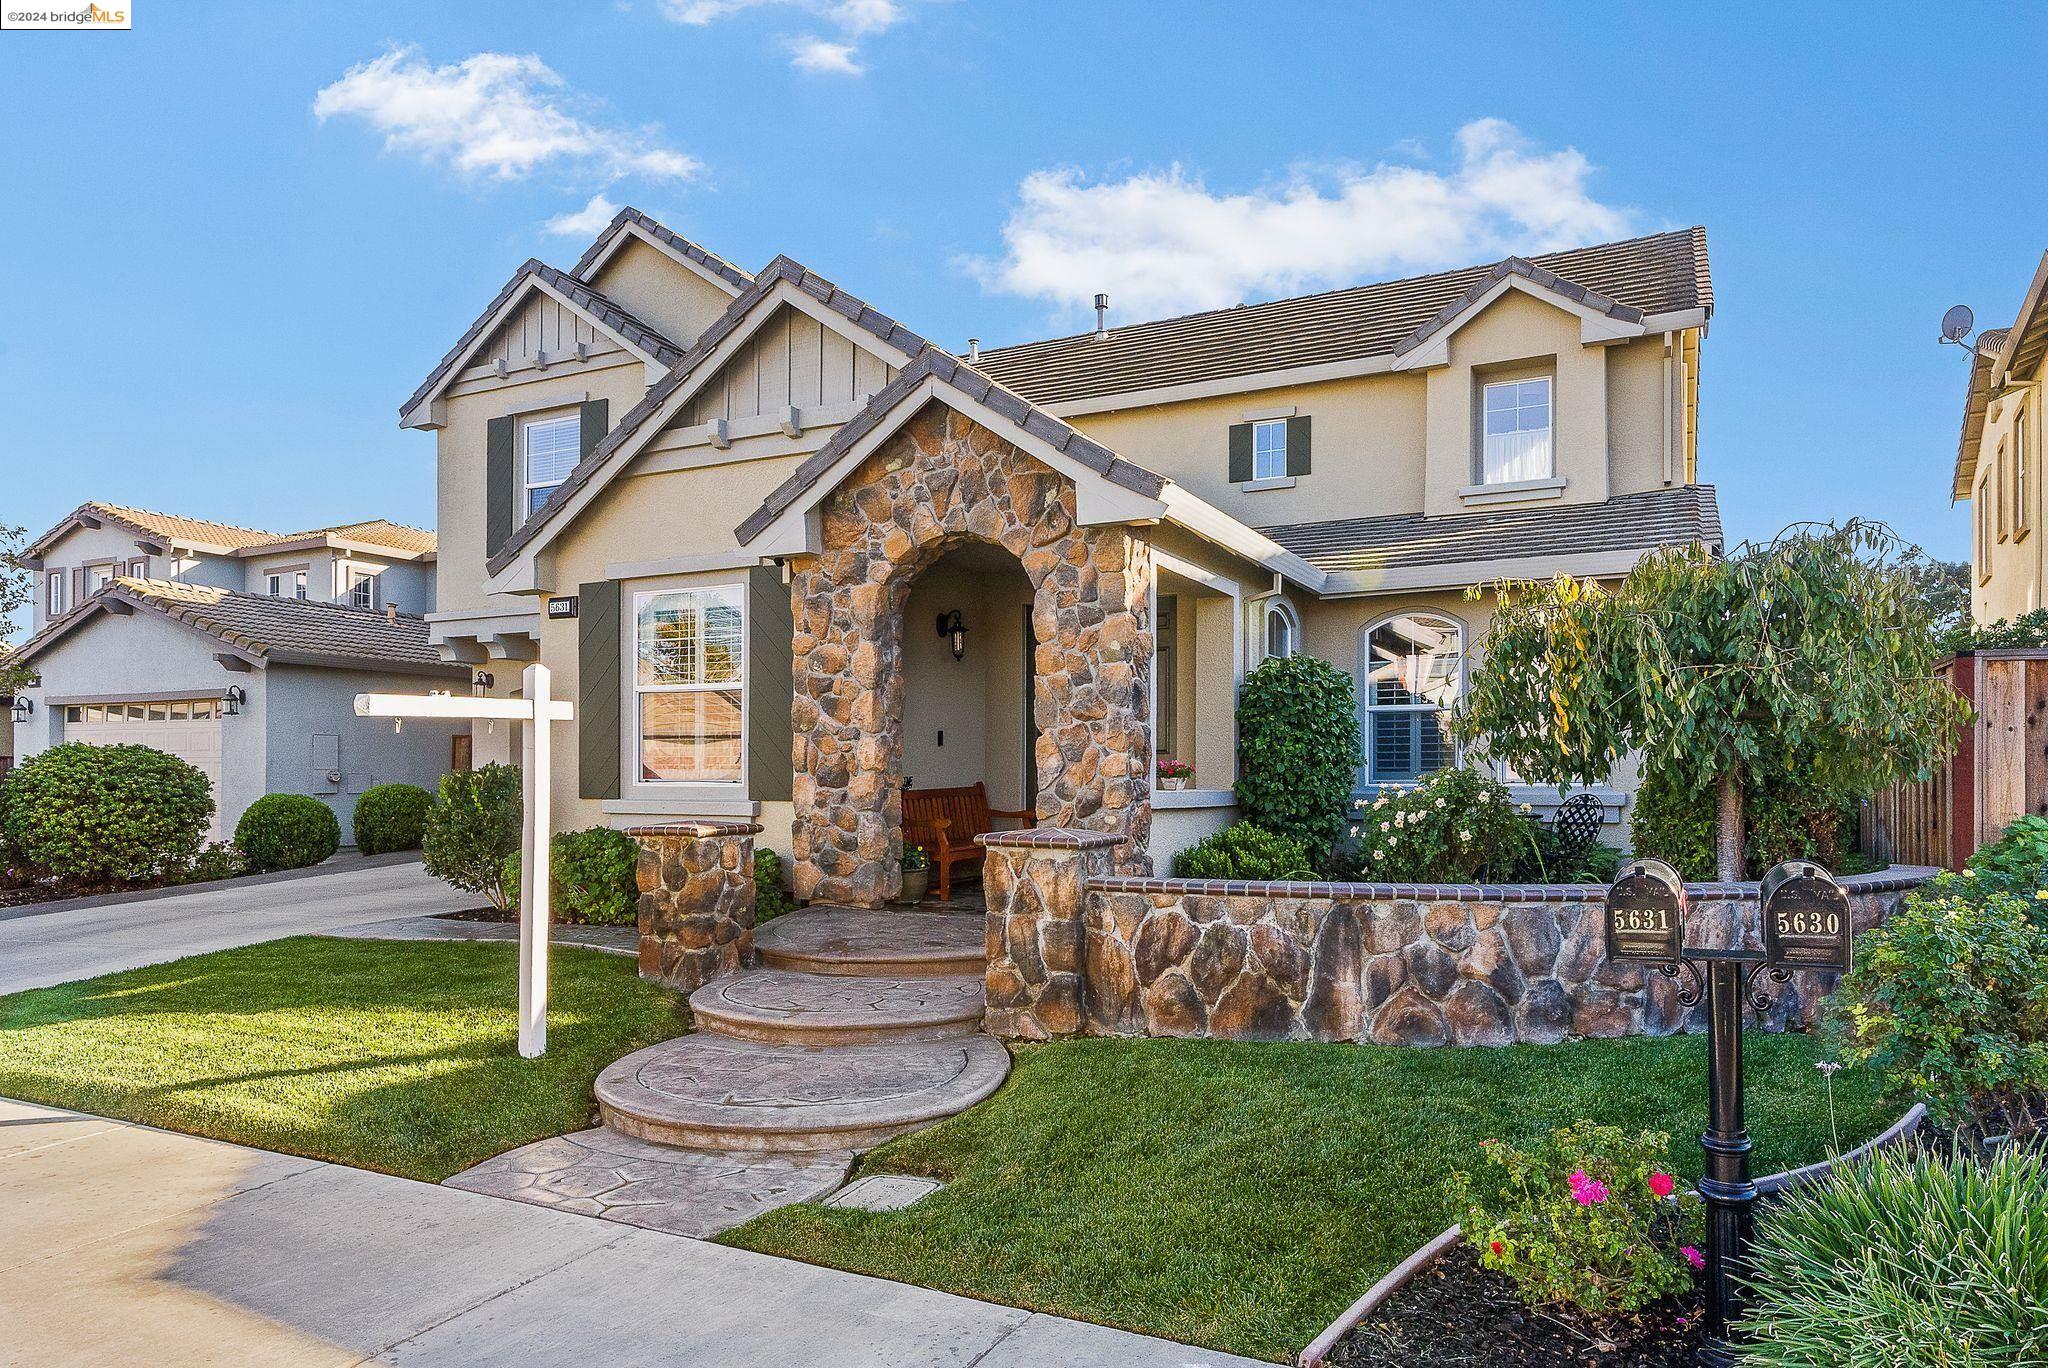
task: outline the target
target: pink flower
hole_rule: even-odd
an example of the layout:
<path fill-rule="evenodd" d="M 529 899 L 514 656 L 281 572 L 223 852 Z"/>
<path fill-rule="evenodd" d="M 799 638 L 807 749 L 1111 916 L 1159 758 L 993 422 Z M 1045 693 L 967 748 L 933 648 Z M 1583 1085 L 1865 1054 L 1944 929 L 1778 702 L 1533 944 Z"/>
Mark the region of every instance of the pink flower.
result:
<path fill-rule="evenodd" d="M 1675 1181 L 1672 1175 L 1660 1172 L 1653 1172 L 1648 1179 L 1648 1185 L 1653 1194 L 1661 1198 L 1671 1195 L 1675 1186 Z"/>
<path fill-rule="evenodd" d="M 1705 1261 L 1699 1250 L 1693 1246 L 1688 1245 L 1683 1247 L 1680 1252 L 1690 1266 L 1696 1271 L 1703 1270 L 1705 1266 Z"/>
<path fill-rule="evenodd" d="M 1587 1175 L 1583 1170 L 1575 1170 L 1568 1178 L 1568 1183 L 1573 1196 L 1580 1206 L 1589 1206 L 1604 1202 L 1609 1194 L 1604 1183 Z"/>

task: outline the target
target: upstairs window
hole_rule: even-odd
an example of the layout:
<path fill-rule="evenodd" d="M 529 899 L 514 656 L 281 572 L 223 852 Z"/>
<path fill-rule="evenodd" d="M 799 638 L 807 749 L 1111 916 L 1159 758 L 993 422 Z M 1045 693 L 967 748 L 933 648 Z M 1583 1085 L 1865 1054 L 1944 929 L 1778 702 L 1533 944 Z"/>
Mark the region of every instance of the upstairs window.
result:
<path fill-rule="evenodd" d="M 114 568 L 111 564 L 91 566 L 88 570 L 88 593 L 95 593 L 104 588 L 112 582 L 115 574 Z"/>
<path fill-rule="evenodd" d="M 1253 480 L 1284 479 L 1288 475 L 1287 454 L 1287 423 L 1285 419 L 1256 421 L 1252 426 L 1253 446 Z"/>
<path fill-rule="evenodd" d="M 520 458 L 523 477 L 525 516 L 530 517 L 547 503 L 577 464 L 580 457 L 581 424 L 579 412 L 573 411 L 523 418 L 519 426 Z"/>
<path fill-rule="evenodd" d="M 1370 629 L 1365 639 L 1362 665 L 1368 783 L 1411 783 L 1457 762 L 1456 746 L 1443 727 L 1443 714 L 1459 699 L 1464 675 L 1463 633 L 1459 624 L 1449 618 L 1419 613 L 1388 618 Z"/>
<path fill-rule="evenodd" d="M 1548 377 L 1485 384 L 1482 395 L 1483 433 L 1481 483 L 1501 484 L 1552 478 L 1554 470 L 1552 380 Z"/>
<path fill-rule="evenodd" d="M 351 568 L 347 571 L 348 581 L 348 605 L 358 609 L 372 609 L 376 607 L 376 576 L 374 572 L 358 568 Z"/>
<path fill-rule="evenodd" d="M 288 597 L 304 601 L 308 596 L 308 577 L 305 569 L 270 572 L 266 577 L 266 594 L 274 598 Z"/>
<path fill-rule="evenodd" d="M 2013 434 L 2014 480 L 2014 513 L 2017 532 L 2023 536 L 2030 531 L 2033 524 L 2032 510 L 2034 478 L 2032 464 L 2034 455 L 2030 411 L 2023 405 L 2015 413 Z"/>
<path fill-rule="evenodd" d="M 63 614 L 67 609 L 67 576 L 65 571 L 50 571 L 46 577 L 46 597 L 45 606 L 47 616 L 54 618 Z"/>

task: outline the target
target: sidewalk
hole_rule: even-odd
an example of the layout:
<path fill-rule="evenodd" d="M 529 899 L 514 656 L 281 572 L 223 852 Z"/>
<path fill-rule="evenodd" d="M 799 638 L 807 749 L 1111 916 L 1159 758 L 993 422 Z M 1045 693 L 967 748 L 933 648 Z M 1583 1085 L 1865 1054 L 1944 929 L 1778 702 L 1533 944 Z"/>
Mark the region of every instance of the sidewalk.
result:
<path fill-rule="evenodd" d="M 437 1186 L 0 1099 L 0 1354 L 41 1365 L 128 1363 L 246 1365 L 672 1364 L 724 1368 L 1024 1368 L 1028 1365 L 1122 1368 L 1246 1368 L 1252 1361 L 987 1303 Z"/>

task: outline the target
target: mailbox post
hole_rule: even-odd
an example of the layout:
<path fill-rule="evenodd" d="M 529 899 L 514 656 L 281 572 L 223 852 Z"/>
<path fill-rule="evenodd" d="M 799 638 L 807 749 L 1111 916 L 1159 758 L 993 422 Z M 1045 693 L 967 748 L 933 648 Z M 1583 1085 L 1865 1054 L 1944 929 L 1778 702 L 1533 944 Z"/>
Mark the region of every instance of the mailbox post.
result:
<path fill-rule="evenodd" d="M 1758 1191 L 1748 1169 L 1752 1145 L 1745 1126 L 1742 1019 L 1745 1004 L 1765 1011 L 1770 999 L 1751 987 L 1759 972 L 1782 984 L 1794 970 L 1847 972 L 1851 966 L 1852 929 L 1846 894 L 1827 871 L 1809 861 L 1786 861 L 1768 871 L 1759 888 L 1764 950 L 1687 948 L 1682 939 L 1689 898 L 1675 869 L 1661 861 L 1640 858 L 1625 865 L 1610 889 L 1606 906 L 1606 946 L 1610 962 L 1646 964 L 1672 979 L 1689 978 L 1678 989 L 1679 1002 L 1689 1008 L 1706 999 L 1710 1042 L 1708 1127 L 1701 1137 L 1705 1168 L 1698 1188 L 1706 1214 L 1706 1334 L 1699 1361 L 1714 1368 L 1729 1368 L 1736 1361 L 1728 1327 L 1742 1312 L 1742 1291 L 1738 1276 L 1752 1236 Z"/>

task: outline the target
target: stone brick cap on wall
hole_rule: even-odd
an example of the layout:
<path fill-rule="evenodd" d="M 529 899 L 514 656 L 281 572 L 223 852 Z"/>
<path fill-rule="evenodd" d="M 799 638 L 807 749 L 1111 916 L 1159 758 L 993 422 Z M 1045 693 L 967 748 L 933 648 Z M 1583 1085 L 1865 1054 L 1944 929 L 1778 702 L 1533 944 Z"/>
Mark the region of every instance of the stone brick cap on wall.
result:
<path fill-rule="evenodd" d="M 680 821 L 668 823 L 640 825 L 624 828 L 624 834 L 633 837 L 684 837 L 702 839 L 729 836 L 748 836 L 764 832 L 764 827 L 756 822 Z"/>
<path fill-rule="evenodd" d="M 1410 901 L 1421 902 L 1476 902 L 1514 904 L 1604 902 L 1609 887 L 1604 884 L 1545 885 L 1541 884 L 1477 885 L 1299 881 L 1238 881 L 1115 876 L 1089 878 L 1090 892 L 1166 895 L 1320 899 L 1336 902 Z M 1895 866 L 1869 874 L 1843 876 L 1837 881 L 1850 896 L 1894 892 L 1918 886 L 1942 872 L 1931 867 Z M 1686 884 L 1690 902 L 1756 902 L 1760 893 L 1756 882 Z M 1056 831 L 1006 832 L 983 838 L 986 843 L 1058 847 L 1066 843 L 1057 841 L 1021 841 L 1016 837 L 1056 837 L 1086 834 Z"/>
<path fill-rule="evenodd" d="M 979 834 L 976 838 L 977 843 L 985 847 L 1067 850 L 1088 850 L 1110 848 L 1124 843 L 1128 838 L 1117 833 L 1057 828 L 1037 828 Z"/>

